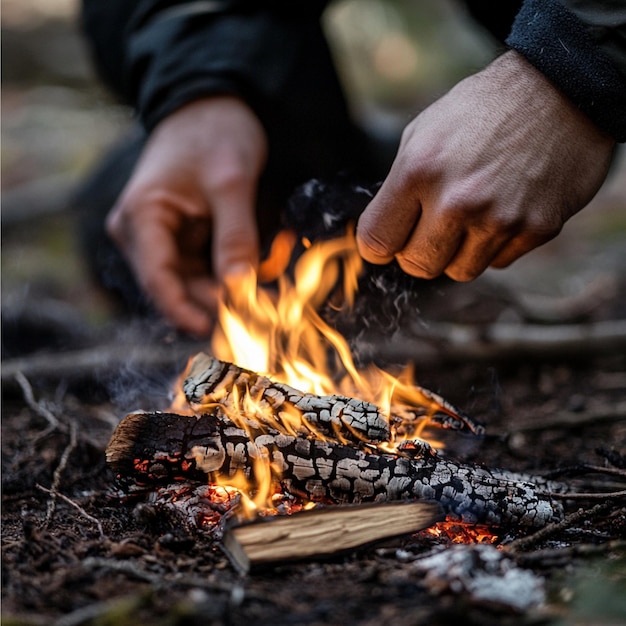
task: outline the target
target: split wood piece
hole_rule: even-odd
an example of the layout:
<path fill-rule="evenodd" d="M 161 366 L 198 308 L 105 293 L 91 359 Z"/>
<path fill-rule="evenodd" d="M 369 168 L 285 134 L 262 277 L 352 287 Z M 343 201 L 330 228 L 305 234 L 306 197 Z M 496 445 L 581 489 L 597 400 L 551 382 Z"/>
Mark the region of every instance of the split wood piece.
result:
<path fill-rule="evenodd" d="M 440 507 L 436 504 L 417 502 L 389 502 L 385 503 L 321 507 L 288 515 L 270 516 L 229 528 L 224 533 L 223 546 L 230 559 L 240 571 L 247 573 L 252 566 L 287 560 L 304 559 L 315 556 L 332 555 L 387 539 L 417 532 L 443 519 Z"/>
<path fill-rule="evenodd" d="M 232 477 L 242 470 L 254 486 L 254 463 L 265 451 L 274 468 L 278 468 L 282 489 L 315 502 L 342 503 L 406 500 L 433 501 L 440 503 L 451 520 L 500 526 L 542 527 L 563 517 L 562 505 L 544 492 L 563 490 L 562 485 L 536 477 L 461 463 L 440 457 L 426 442 L 416 442 L 412 450 L 407 442 L 398 455 L 361 450 L 351 446 L 258 430 L 246 432 L 234 426 L 217 407 L 211 412 L 200 417 L 163 413 L 132 413 L 119 424 L 107 448 L 107 459 L 121 486 L 128 492 L 146 492 L 161 484 L 169 484 L 184 480 L 203 483 L 215 481 L 216 477 Z"/>
<path fill-rule="evenodd" d="M 246 415 L 247 396 L 251 397 L 261 408 L 255 416 L 247 415 L 248 419 L 255 418 L 285 434 L 306 436 L 311 435 L 327 437 L 343 443 L 360 442 L 376 443 L 389 441 L 392 435 L 388 419 L 377 406 L 372 403 L 340 395 L 319 396 L 303 392 L 254 372 L 220 360 L 201 352 L 193 358 L 183 389 L 188 403 L 200 414 L 215 405 L 222 405 L 226 412 L 233 411 L 239 416 Z M 482 428 L 441 398 L 426 390 L 420 390 L 423 406 L 392 417 L 392 424 L 397 425 L 430 414 L 443 413 L 445 417 L 432 422 L 442 427 L 452 428 L 454 422 L 476 434 L 482 434 Z M 292 407 L 296 408 L 298 414 L 294 424 Z"/>

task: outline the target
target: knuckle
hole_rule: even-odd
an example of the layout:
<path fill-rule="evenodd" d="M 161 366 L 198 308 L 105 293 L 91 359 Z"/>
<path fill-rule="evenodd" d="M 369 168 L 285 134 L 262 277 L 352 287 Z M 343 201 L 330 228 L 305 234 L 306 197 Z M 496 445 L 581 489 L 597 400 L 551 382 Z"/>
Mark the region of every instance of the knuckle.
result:
<path fill-rule="evenodd" d="M 116 205 L 107 216 L 105 222 L 105 229 L 108 235 L 115 241 L 119 243 L 124 239 L 123 213 L 121 205 Z"/>
<path fill-rule="evenodd" d="M 454 266 L 450 266 L 445 270 L 445 274 L 450 278 L 458 282 L 469 282 L 477 278 L 483 271 L 472 268 Z"/>
<path fill-rule="evenodd" d="M 374 262 L 373 259 L 391 259 L 394 255 L 395 251 L 390 244 L 382 239 L 376 234 L 372 233 L 371 229 L 360 227 L 357 232 L 357 244 L 359 252 L 365 259 Z"/>
<path fill-rule="evenodd" d="M 401 269 L 408 274 L 415 277 L 429 279 L 435 278 L 442 273 L 441 269 L 429 265 L 420 260 L 402 253 L 396 254 L 396 259 Z"/>
<path fill-rule="evenodd" d="M 558 212 L 550 209 L 545 209 L 529 219 L 528 226 L 528 232 L 537 238 L 546 241 L 559 234 L 563 226 L 563 221 Z"/>
<path fill-rule="evenodd" d="M 510 266 L 520 256 L 512 256 L 514 257 L 509 257 L 495 260 L 491 262 L 490 267 L 497 269 L 503 269 Z"/>
<path fill-rule="evenodd" d="M 223 227 L 216 236 L 215 263 L 217 272 L 221 277 L 233 267 L 241 263 L 255 263 L 258 256 L 258 237 L 255 230 L 233 224 Z"/>
<path fill-rule="evenodd" d="M 159 282 L 154 274 L 139 273 L 138 272 L 136 276 L 142 287 L 151 300 L 160 304 L 159 300 Z"/>
<path fill-rule="evenodd" d="M 253 181 L 253 176 L 242 160 L 235 156 L 221 158 L 218 162 L 212 164 L 207 173 L 205 184 L 209 194 L 228 194 L 250 185 Z"/>
<path fill-rule="evenodd" d="M 250 229 L 239 224 L 229 224 L 221 227 L 218 238 L 218 244 L 225 254 L 225 256 L 232 255 L 237 255 L 238 251 L 248 249 L 252 246 L 256 246 L 256 238 Z"/>

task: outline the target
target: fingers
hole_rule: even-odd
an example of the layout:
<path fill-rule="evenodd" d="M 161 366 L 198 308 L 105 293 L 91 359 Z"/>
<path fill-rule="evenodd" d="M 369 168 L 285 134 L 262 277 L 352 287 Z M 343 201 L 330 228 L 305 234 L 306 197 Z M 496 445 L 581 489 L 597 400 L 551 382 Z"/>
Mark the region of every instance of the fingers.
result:
<path fill-rule="evenodd" d="M 356 235 L 357 248 L 363 259 L 374 264 L 382 264 L 389 263 L 404 247 L 420 219 L 421 209 L 420 204 L 411 191 L 404 188 L 402 181 L 396 178 L 393 167 L 392 171 L 372 201 L 361 215 L 358 221 Z"/>
<path fill-rule="evenodd" d="M 266 161 L 267 142 L 262 125 L 248 106 L 237 98 L 216 96 L 192 101 L 164 119 L 154 131 L 117 206 L 108 219 L 108 230 L 128 261 L 142 289 L 160 311 L 176 326 L 194 334 L 208 334 L 217 305 L 218 282 L 242 264 L 248 267 L 257 263 L 259 247 L 254 208 L 257 182 Z M 210 275 L 206 249 L 213 238 L 215 280 Z"/>
<path fill-rule="evenodd" d="M 493 266 L 494 261 L 510 244 L 508 236 L 494 233 L 491 237 L 488 233 L 474 230 L 467 233 L 460 243 L 456 252 L 446 265 L 442 272 L 454 280 L 461 282 L 472 281 L 485 271 L 488 267 Z"/>
<path fill-rule="evenodd" d="M 184 331 L 199 336 L 208 335 L 212 326 L 212 314 L 216 307 L 216 287 L 206 274 L 206 270 L 198 272 L 194 262 L 187 261 L 181 257 L 176 236 L 180 226 L 180 216 L 162 205 L 154 204 L 149 207 L 149 219 L 145 219 L 143 212 L 128 213 L 122 204 L 113 211 L 107 223 L 109 232 L 119 246 L 133 269 L 138 283 L 150 301 L 172 324 Z"/>
<path fill-rule="evenodd" d="M 409 239 L 404 246 L 395 256 L 400 267 L 407 273 L 418 278 L 431 279 L 445 274 L 454 280 L 463 282 L 472 280 L 485 271 L 510 243 L 513 236 L 513 231 L 497 232 L 468 224 L 466 217 L 462 213 L 444 209 L 438 210 L 426 206 Z"/>
<path fill-rule="evenodd" d="M 221 281 L 231 275 L 244 272 L 251 267 L 257 268 L 259 257 L 259 244 L 255 213 L 256 179 L 238 176 L 228 177 L 212 188 L 210 197 L 213 219 L 213 264 L 216 277 Z"/>
<path fill-rule="evenodd" d="M 402 249 L 396 255 L 397 262 L 404 271 L 410 275 L 422 278 L 434 278 L 442 274 L 452 258 L 456 255 L 464 236 L 464 229 L 460 220 L 446 220 L 439 211 L 428 208 L 423 212 L 410 238 Z"/>
<path fill-rule="evenodd" d="M 527 236 L 520 236 L 520 222 L 514 217 L 509 220 L 494 208 L 493 203 L 475 198 L 466 202 L 464 194 L 450 194 L 441 198 L 437 196 L 433 198 L 412 196 L 416 209 L 405 208 L 396 213 L 398 202 L 389 202 L 389 193 L 376 196 L 359 221 L 357 238 L 360 253 L 368 262 L 385 263 L 395 258 L 403 271 L 418 278 L 431 279 L 444 274 L 457 281 L 469 281 L 474 279 L 495 263 L 508 264 L 540 243 L 536 239 L 531 242 Z M 388 189 L 401 196 L 403 192 L 394 191 L 393 179 L 390 174 Z"/>

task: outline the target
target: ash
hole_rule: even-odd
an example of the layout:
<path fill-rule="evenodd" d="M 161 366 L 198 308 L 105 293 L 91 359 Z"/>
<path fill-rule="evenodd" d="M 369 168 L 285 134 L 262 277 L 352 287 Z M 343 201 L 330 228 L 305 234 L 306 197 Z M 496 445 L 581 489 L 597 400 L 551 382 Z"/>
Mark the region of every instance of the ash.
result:
<path fill-rule="evenodd" d="M 425 575 L 424 584 L 434 593 L 450 591 L 456 594 L 467 594 L 473 603 L 504 607 L 521 612 L 536 608 L 544 604 L 546 597 L 544 586 L 546 580 L 530 571 L 519 567 L 494 546 L 487 544 L 458 544 L 413 562 L 413 568 Z"/>

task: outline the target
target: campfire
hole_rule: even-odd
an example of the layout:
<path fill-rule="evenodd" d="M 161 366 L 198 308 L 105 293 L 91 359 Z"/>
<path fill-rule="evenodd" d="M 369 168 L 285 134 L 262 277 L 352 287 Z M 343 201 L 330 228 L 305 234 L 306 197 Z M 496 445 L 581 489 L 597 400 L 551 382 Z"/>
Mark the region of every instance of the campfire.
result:
<path fill-rule="evenodd" d="M 438 395 L 415 384 L 409 368 L 396 375 L 373 366 L 358 368 L 346 339 L 323 319 L 319 312 L 321 305 L 351 306 L 362 267 L 351 232 L 345 236 L 315 243 L 304 241 L 306 251 L 297 259 L 291 280 L 285 271 L 295 237 L 283 233 L 258 273 L 243 274 L 228 284 L 209 353 L 195 354 L 179 381 L 172 407 L 166 412 L 132 412 L 119 424 L 107 448 L 107 459 L 124 491 L 135 496 L 148 494 L 176 510 L 197 528 L 225 534 L 224 520 L 248 520 L 247 524 L 227 531 L 224 543 L 230 545 L 232 553 L 246 551 L 245 564 L 312 555 L 292 537 L 324 538 L 313 555 L 336 551 L 425 528 L 460 542 L 494 542 L 503 530 L 537 528 L 562 519 L 563 509 L 556 495 L 565 488 L 561 484 L 538 477 L 462 463 L 446 456 L 439 435 L 445 429 L 478 437 L 485 431 L 482 426 Z M 272 535 L 278 532 L 284 545 L 256 554 L 253 545 L 279 541 Z M 276 291 L 259 284 L 259 276 L 277 280 Z M 348 545 L 337 538 L 348 530 L 354 538 Z"/>
<path fill-rule="evenodd" d="M 317 211 L 315 224 L 288 223 L 299 234 L 283 233 L 258 271 L 227 286 L 212 344 L 154 337 L 153 329 L 138 343 L 145 352 L 134 355 L 127 341 L 47 356 L 3 364 L 3 377 L 14 378 L 24 397 L 15 398 L 8 383 L 3 429 L 3 550 L 5 611 L 25 614 L 28 623 L 85 623 L 89 621 L 271 623 L 439 623 L 468 619 L 475 623 L 510 622 L 512 613 L 531 621 L 609 622 L 608 614 L 622 616 L 626 459 L 624 455 L 624 358 L 613 338 L 610 353 L 602 358 L 585 343 L 573 361 L 566 349 L 555 363 L 504 342 L 506 358 L 488 367 L 482 350 L 458 351 L 448 321 L 469 324 L 465 287 L 411 283 L 398 267 L 361 265 L 345 222 L 325 208 L 366 203 L 370 190 L 318 185 L 298 193 L 296 210 L 310 202 Z M 487 320 L 470 311 L 472 333 L 492 355 L 500 336 L 484 324 L 501 326 L 503 309 L 489 297 L 482 303 L 494 309 Z M 113 405 L 90 393 L 102 373 L 115 383 Z M 130 403 L 115 392 L 120 383 L 143 401 Z M 409 341 L 418 324 L 429 345 Z M 539 325 L 519 322 L 516 337 Z M 587 596 L 594 614 L 578 612 Z M 446 344 L 455 350 L 455 360 L 444 358 Z M 126 411 L 135 409 L 119 423 L 119 407 Z M 407 353 L 416 365 L 405 368 Z M 433 349 L 441 357 L 433 367 Z M 598 616 L 598 601 L 607 611 Z"/>

